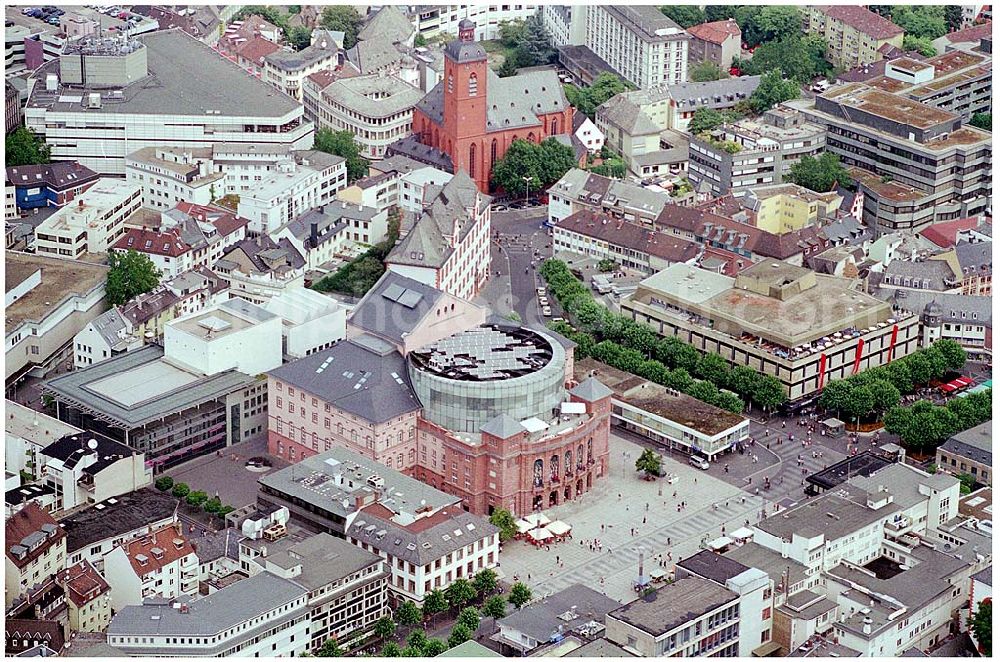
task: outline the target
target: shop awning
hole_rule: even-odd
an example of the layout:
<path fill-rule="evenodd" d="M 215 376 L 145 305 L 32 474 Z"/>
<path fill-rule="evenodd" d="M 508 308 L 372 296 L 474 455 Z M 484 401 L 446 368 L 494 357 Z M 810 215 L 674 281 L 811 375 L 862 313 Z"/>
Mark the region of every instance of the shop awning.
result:
<path fill-rule="evenodd" d="M 566 523 L 560 520 L 556 520 L 547 525 L 546 527 L 553 535 L 560 536 L 567 534 L 572 530 L 572 527 Z"/>
<path fill-rule="evenodd" d="M 752 530 L 746 527 L 741 527 L 734 531 L 730 534 L 732 538 L 737 539 L 745 539 L 750 538 L 755 534 Z"/>
<path fill-rule="evenodd" d="M 548 529 L 544 528 L 537 528 L 528 532 L 528 534 L 533 540 L 541 542 L 553 537 L 553 535 Z"/>
<path fill-rule="evenodd" d="M 709 547 L 713 550 L 719 550 L 724 548 L 733 543 L 732 539 L 723 535 L 722 537 L 717 538 L 708 543 Z"/>
<path fill-rule="evenodd" d="M 515 524 L 520 534 L 523 534 L 536 527 L 534 524 L 523 519 L 515 521 Z"/>
<path fill-rule="evenodd" d="M 535 526 L 544 526 L 551 522 L 550 518 L 542 513 L 533 513 L 525 516 L 523 519 Z"/>

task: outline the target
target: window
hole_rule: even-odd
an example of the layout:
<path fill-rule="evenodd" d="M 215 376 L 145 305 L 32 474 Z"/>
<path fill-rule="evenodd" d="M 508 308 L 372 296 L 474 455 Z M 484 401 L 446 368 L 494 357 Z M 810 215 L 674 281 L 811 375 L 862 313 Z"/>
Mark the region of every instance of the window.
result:
<path fill-rule="evenodd" d="M 472 73 L 469 78 L 468 88 L 469 90 L 469 96 L 472 97 L 477 96 L 478 92 L 478 77 L 476 73 Z"/>
<path fill-rule="evenodd" d="M 474 179 L 476 176 L 476 146 L 474 142 L 469 148 L 469 176 Z"/>
<path fill-rule="evenodd" d="M 447 89 L 448 93 L 453 93 L 454 89 L 454 78 L 452 74 L 449 74 L 447 80 Z"/>

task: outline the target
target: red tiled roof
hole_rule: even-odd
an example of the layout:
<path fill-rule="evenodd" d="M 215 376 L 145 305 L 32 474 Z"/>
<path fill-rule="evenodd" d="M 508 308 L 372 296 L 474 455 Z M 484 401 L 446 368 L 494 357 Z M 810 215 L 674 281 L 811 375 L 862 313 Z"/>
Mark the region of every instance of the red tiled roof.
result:
<path fill-rule="evenodd" d="M 140 577 L 160 569 L 190 554 L 195 554 L 190 542 L 172 525 L 132 541 L 122 546 L 134 571 Z M 138 559 L 139 554 L 146 558 L 143 565 Z M 153 549 L 158 550 L 154 555 Z"/>
<path fill-rule="evenodd" d="M 903 34 L 904 30 L 889 20 L 859 5 L 834 5 L 830 6 L 819 6 L 815 8 L 824 14 L 876 39 L 888 39 Z"/>
<path fill-rule="evenodd" d="M 687 29 L 688 33 L 697 38 L 703 41 L 718 44 L 722 44 L 727 38 L 734 37 L 740 39 L 742 34 L 739 25 L 732 19 L 727 20 L 705 23 L 693 26 Z"/>
<path fill-rule="evenodd" d="M 113 249 L 125 251 L 131 249 L 139 252 L 174 257 L 182 255 L 191 249 L 180 237 L 179 231 L 175 228 L 167 231 L 160 231 L 144 228 L 131 228 L 114 244 Z"/>
<path fill-rule="evenodd" d="M 945 35 L 945 37 L 950 43 L 969 42 L 976 42 L 983 38 L 988 37 L 992 34 L 992 25 L 991 21 L 987 21 L 983 24 L 974 26 L 953 32 Z"/>
<path fill-rule="evenodd" d="M 328 69 L 315 72 L 306 77 L 318 85 L 320 89 L 324 89 L 338 79 L 337 73 L 333 70 Z"/>
<path fill-rule="evenodd" d="M 265 57 L 279 50 L 279 46 L 268 40 L 257 36 L 237 47 L 235 51 L 238 56 L 254 63 L 258 65 L 262 65 Z"/>
<path fill-rule="evenodd" d="M 958 232 L 975 228 L 980 225 L 980 217 L 971 217 L 949 221 L 936 223 L 920 231 L 919 234 L 926 239 L 943 248 L 950 248 L 955 245 Z"/>
<path fill-rule="evenodd" d="M 29 502 L 27 505 L 8 519 L 5 526 L 5 540 L 7 557 L 17 568 L 23 568 L 27 566 L 48 550 L 52 545 L 65 538 L 66 534 L 53 517 L 34 502 Z M 41 532 L 42 526 L 48 524 L 56 528 L 45 541 L 20 559 L 11 553 L 11 549 L 33 533 Z"/>
<path fill-rule="evenodd" d="M 110 586 L 95 568 L 85 559 L 80 563 L 69 568 L 62 573 L 64 588 L 70 600 L 79 608 L 110 591 Z"/>
<path fill-rule="evenodd" d="M 220 235 L 228 235 L 249 224 L 249 219 L 237 216 L 234 212 L 215 205 L 198 205 L 190 202 L 182 201 L 175 206 L 178 210 L 198 220 L 209 222 L 215 226 Z"/>
<path fill-rule="evenodd" d="M 603 213 L 588 209 L 583 209 L 558 222 L 558 227 L 632 250 L 661 258 L 672 263 L 685 263 L 697 257 L 701 252 L 701 247 L 694 242 L 656 230 L 649 229 L 638 224 L 612 218 Z"/>

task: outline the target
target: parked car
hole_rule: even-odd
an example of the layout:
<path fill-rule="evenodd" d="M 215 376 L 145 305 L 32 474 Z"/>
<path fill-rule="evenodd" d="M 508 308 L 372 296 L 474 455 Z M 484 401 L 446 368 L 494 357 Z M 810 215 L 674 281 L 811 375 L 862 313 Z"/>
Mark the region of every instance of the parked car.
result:
<path fill-rule="evenodd" d="M 700 456 L 696 455 L 692 455 L 689 459 L 689 464 L 703 470 L 708 470 L 710 466 L 709 462 L 704 458 Z"/>
<path fill-rule="evenodd" d="M 552 312 L 550 307 L 547 306 L 542 308 L 542 312 L 543 316 L 548 317 L 552 316 Z"/>

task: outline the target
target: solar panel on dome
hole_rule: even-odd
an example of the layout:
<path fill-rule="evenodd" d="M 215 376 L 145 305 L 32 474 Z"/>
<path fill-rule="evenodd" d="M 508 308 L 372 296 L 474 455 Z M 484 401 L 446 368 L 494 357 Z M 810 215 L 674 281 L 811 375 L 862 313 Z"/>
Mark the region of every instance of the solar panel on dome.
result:
<path fill-rule="evenodd" d="M 419 303 L 422 298 L 421 294 L 415 291 L 409 289 L 405 289 L 398 299 L 397 302 L 409 308 L 414 308 Z"/>

